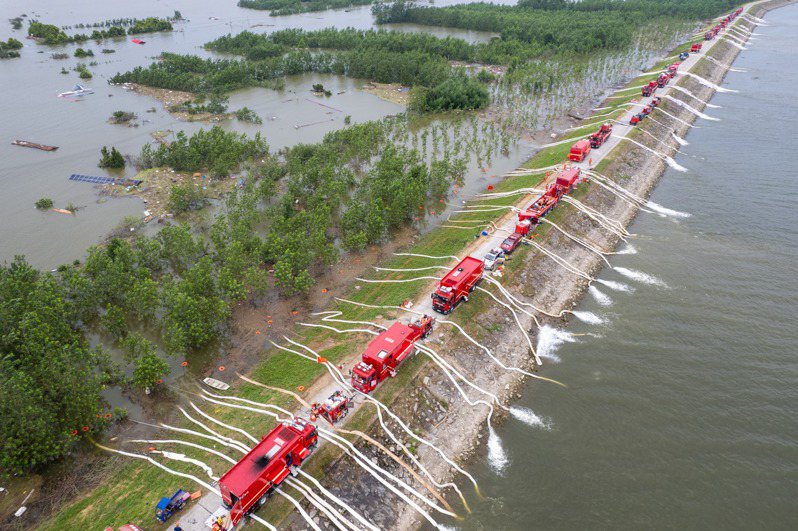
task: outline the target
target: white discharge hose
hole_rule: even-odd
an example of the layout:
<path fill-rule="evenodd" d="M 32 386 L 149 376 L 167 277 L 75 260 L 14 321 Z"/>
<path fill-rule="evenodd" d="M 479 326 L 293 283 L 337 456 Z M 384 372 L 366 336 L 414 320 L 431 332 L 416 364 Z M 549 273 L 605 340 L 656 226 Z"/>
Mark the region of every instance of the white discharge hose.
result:
<path fill-rule="evenodd" d="M 232 431 L 234 431 L 243 435 L 251 441 L 257 445 L 260 441 L 244 430 L 224 423 L 213 417 L 207 414 L 200 409 L 192 402 L 190 402 L 191 407 L 198 413 L 202 416 L 215 424 L 219 425 Z"/>
<path fill-rule="evenodd" d="M 275 492 L 276 492 L 285 498 L 294 505 L 297 510 L 310 527 L 316 531 L 322 531 L 319 527 L 308 514 L 301 506 L 296 499 L 291 496 L 287 494 L 279 487 L 275 487 Z"/>
<path fill-rule="evenodd" d="M 92 441 L 94 445 L 103 450 L 134 458 L 146 460 L 152 464 L 172 475 L 185 478 L 193 481 L 221 498 L 221 494 L 219 490 L 208 483 L 192 475 L 180 472 L 169 468 L 148 456 L 144 455 L 126 452 L 120 450 L 109 448 Z M 249 517 L 267 527 L 271 531 L 277 531 L 277 528 L 258 516 L 251 514 Z"/>
<path fill-rule="evenodd" d="M 232 464 L 236 464 L 238 462 L 225 454 L 214 449 L 186 441 L 174 439 L 133 439 L 126 442 L 135 443 L 158 444 L 173 444 L 189 446 L 216 455 Z"/>
<path fill-rule="evenodd" d="M 335 526 L 343 531 L 360 531 L 356 526 L 342 515 L 333 507 L 311 489 L 309 486 L 290 476 L 286 479 L 286 483 L 298 491 L 314 506 L 327 516 L 327 517 Z"/>
<path fill-rule="evenodd" d="M 466 471 L 445 454 L 441 449 L 425 439 L 417 435 L 395 414 L 386 406 L 379 401 L 367 394 L 357 389 L 353 388 L 336 367 L 332 364 L 324 362 L 324 365 L 330 373 L 345 389 L 349 389 L 363 397 L 385 412 L 411 437 L 420 443 L 436 451 L 441 457 L 447 463 L 471 481 L 477 491 L 479 490 L 476 481 L 471 474 Z M 304 349 L 314 354 L 315 358 L 310 357 L 273 343 L 276 347 L 297 354 L 310 360 L 318 363 L 321 358 L 317 353 L 308 347 L 299 343 L 293 341 L 286 337 L 285 340 L 294 345 Z M 421 465 L 414 455 L 407 450 L 404 446 L 400 444 L 405 451 L 428 477 L 435 482 L 434 478 Z M 384 430 L 388 428 L 383 425 Z"/>
<path fill-rule="evenodd" d="M 188 414 L 182 407 L 178 407 L 178 408 L 188 420 L 204 429 L 208 433 L 231 444 L 238 446 L 242 451 L 247 452 L 251 449 L 249 446 L 234 439 L 220 434 L 201 422 L 195 419 Z"/>
<path fill-rule="evenodd" d="M 378 528 L 366 520 L 360 513 L 333 494 L 312 476 L 299 469 L 298 470 L 299 475 L 313 483 L 320 492 L 350 514 L 362 525 L 371 531 L 380 531 Z"/>

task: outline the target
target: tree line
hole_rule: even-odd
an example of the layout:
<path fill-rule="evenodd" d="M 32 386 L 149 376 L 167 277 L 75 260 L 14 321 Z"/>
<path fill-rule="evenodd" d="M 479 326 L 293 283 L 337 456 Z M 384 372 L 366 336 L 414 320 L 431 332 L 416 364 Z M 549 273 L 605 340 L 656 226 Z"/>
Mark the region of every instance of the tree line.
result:
<path fill-rule="evenodd" d="M 463 4 L 444 7 L 419 7 L 413 2 L 401 0 L 391 3 L 377 2 L 372 9 L 379 24 L 406 23 L 494 32 L 501 34 L 501 41 L 512 47 L 514 42 L 536 47 L 538 51 L 527 56 L 531 58 L 558 53 L 590 53 L 603 50 L 617 50 L 630 45 L 644 26 L 666 17 L 690 20 L 719 15 L 742 3 L 734 0 L 588 0 L 576 2 L 565 0 L 520 0 L 517 6 L 507 6 L 484 3 Z"/>
<path fill-rule="evenodd" d="M 109 410 L 99 394 L 103 387 L 120 383 L 143 389 L 156 389 L 170 368 L 158 353 L 159 348 L 179 356 L 215 341 L 226 331 L 233 304 L 246 300 L 254 301 L 273 288 L 287 296 L 308 291 L 315 277 L 338 258 L 340 250 L 356 251 L 385 239 L 396 229 L 415 222 L 426 208 L 446 195 L 452 182 L 461 179 L 465 162 L 445 159 L 427 164 L 417 151 L 393 143 L 389 137 L 390 123 L 370 121 L 327 134 L 320 143 L 298 145 L 288 150 L 282 160 L 272 155 L 260 137 L 250 139 L 216 128 L 181 137 L 167 147 L 143 148 L 141 158 L 189 171 L 209 171 L 222 159 L 231 164 L 217 173 L 242 170 L 242 185 L 231 190 L 209 228 L 198 234 L 185 224 L 167 224 L 155 236 L 135 235 L 90 248 L 86 260 L 59 267 L 53 274 L 36 271 L 20 257 L 0 268 L 0 407 L 4 420 L 0 429 L 0 471 L 5 474 L 24 474 L 64 455 L 75 441 L 102 428 L 117 415 Z M 124 352 L 124 364 L 114 364 L 102 347 L 90 348 L 84 336 L 89 332 L 100 335 L 104 344 L 114 344 Z M 176 186 L 169 206 L 190 208 L 191 192 Z M 132 368 L 132 378 L 122 378 L 124 367 Z"/>
<path fill-rule="evenodd" d="M 269 10 L 271 16 L 289 15 L 293 14 L 319 11 L 371 4 L 374 0 L 239 0 L 238 5 L 240 7 L 259 10 Z"/>
<path fill-rule="evenodd" d="M 90 35 L 82 33 L 67 35 L 63 29 L 51 24 L 46 24 L 36 21 L 31 21 L 28 31 L 29 36 L 41 40 L 44 44 L 53 45 L 73 43 L 81 43 L 91 39 L 99 40 L 130 35 L 164 31 L 172 31 L 173 27 L 170 19 L 162 19 L 155 17 L 150 17 L 143 19 L 133 19 L 132 23 L 127 30 L 121 26 L 111 26 L 106 29 L 94 29 Z"/>

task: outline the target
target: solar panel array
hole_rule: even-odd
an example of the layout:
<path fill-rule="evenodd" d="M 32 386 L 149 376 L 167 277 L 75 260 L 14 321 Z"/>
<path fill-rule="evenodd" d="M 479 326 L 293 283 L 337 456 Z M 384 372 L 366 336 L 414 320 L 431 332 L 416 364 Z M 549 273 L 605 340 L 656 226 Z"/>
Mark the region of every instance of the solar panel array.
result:
<path fill-rule="evenodd" d="M 138 185 L 143 181 L 139 180 L 124 179 L 126 178 L 117 179 L 109 177 L 97 176 L 92 176 L 77 174 L 72 174 L 69 178 L 69 180 L 85 182 L 96 184 L 112 184 L 129 185 L 136 186 Z"/>

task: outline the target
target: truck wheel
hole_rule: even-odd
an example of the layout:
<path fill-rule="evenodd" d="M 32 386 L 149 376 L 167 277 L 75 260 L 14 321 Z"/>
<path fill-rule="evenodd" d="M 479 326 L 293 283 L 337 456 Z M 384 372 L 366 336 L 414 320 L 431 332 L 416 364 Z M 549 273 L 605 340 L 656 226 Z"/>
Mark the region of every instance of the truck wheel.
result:
<path fill-rule="evenodd" d="M 259 507 L 263 506 L 265 504 L 269 497 L 269 493 L 265 494 L 258 500 L 257 505 Z"/>

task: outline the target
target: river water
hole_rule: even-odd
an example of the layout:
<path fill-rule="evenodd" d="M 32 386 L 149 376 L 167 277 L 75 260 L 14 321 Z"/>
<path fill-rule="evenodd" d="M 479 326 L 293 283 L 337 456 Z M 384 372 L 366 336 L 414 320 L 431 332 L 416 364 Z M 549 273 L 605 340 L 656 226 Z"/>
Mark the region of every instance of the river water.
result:
<path fill-rule="evenodd" d="M 145 206 L 136 198 L 109 200 L 99 197 L 92 185 L 67 180 L 72 173 L 103 176 L 109 173 L 97 167 L 100 147 L 113 145 L 125 154 L 137 154 L 155 131 L 192 132 L 211 125 L 181 122 L 169 115 L 158 101 L 106 83 L 114 74 L 150 64 L 162 51 L 211 56 L 201 45 L 222 35 L 242 31 L 269 32 L 287 28 L 318 29 L 328 27 L 376 28 L 369 6 L 274 18 L 268 12 L 238 8 L 234 0 L 224 3 L 207 0 L 144 0 L 137 2 L 118 0 L 77 2 L 70 0 L 5 0 L 0 7 L 0 40 L 13 36 L 24 43 L 21 59 L 0 60 L 0 114 L 3 118 L 0 139 L 0 187 L 3 199 L 0 232 L 0 263 L 23 253 L 34 266 L 48 269 L 84 256 L 86 249 L 106 236 L 124 216 L 141 216 Z M 330 75 L 306 75 L 287 78 L 284 90 L 246 89 L 230 94 L 230 111 L 246 106 L 257 112 L 265 122 L 260 126 L 228 120 L 221 126 L 249 134 L 260 131 L 274 151 L 285 146 L 319 141 L 329 131 L 344 127 L 344 118 L 349 114 L 353 123 L 377 119 L 404 111 L 404 107 L 359 90 L 365 81 Z M 187 21 L 176 24 L 174 32 L 142 35 L 147 44 L 139 46 L 126 39 L 110 39 L 98 44 L 91 40 L 79 46 L 93 50 L 96 57 L 79 60 L 71 56 L 78 45 L 45 46 L 26 39 L 27 23 L 15 32 L 6 20 L 26 13 L 29 18 L 63 27 L 125 17 L 171 16 L 178 9 Z M 94 60 L 99 64 L 88 67 L 95 77 L 82 83 L 97 92 L 77 102 L 55 97 L 81 81 L 72 69 L 80 62 L 88 64 Z M 32 205 L 41 197 L 50 197 L 60 209 L 71 203 L 82 208 L 75 216 L 36 211 Z M 481 42 L 495 36 L 491 33 L 432 27 L 433 34 Z M 336 110 L 321 107 L 306 97 L 312 84 L 321 82 L 334 93 L 324 102 Z M 140 127 L 131 128 L 106 122 L 116 110 L 133 111 L 139 116 Z M 501 174 L 529 155 L 518 145 L 504 159 L 495 163 L 493 172 Z M 51 153 L 9 145 L 16 138 L 60 147 Z M 399 31 L 431 31 L 409 23 L 390 26 Z M 480 169 L 473 165 L 468 174 L 472 181 L 482 179 Z M 60 52 L 69 53 L 70 59 L 54 60 L 50 55 Z M 91 29 L 66 29 L 68 34 L 91 33 Z M 463 0 L 446 0 L 435 5 L 456 4 Z M 99 53 L 104 48 L 116 50 L 112 55 Z M 61 75 L 62 66 L 71 72 Z"/>
<path fill-rule="evenodd" d="M 486 500 L 474 504 L 475 513 L 456 526 L 465 529 L 654 529 L 798 529 L 795 500 L 798 495 L 798 328 L 795 317 L 798 312 L 798 184 L 793 167 L 794 125 L 798 119 L 793 90 L 798 83 L 798 6 L 793 5 L 768 13 L 769 26 L 755 30 L 763 35 L 733 65 L 748 72 L 729 72 L 724 85 L 740 92 L 717 94 L 712 101 L 724 108 L 706 110 L 722 122 L 698 121 L 677 161 L 690 172 L 667 171 L 651 198 L 659 204 L 692 214 L 689 218 L 665 218 L 642 212 L 631 228 L 637 253 L 612 257 L 613 265 L 644 272 L 663 281 L 667 287 L 637 282 L 608 269 L 600 277 L 633 285 L 634 293 L 605 292 L 614 300 L 612 306 L 601 306 L 589 295 L 579 308 L 604 316 L 609 324 L 596 327 L 574 322 L 567 331 L 583 335 L 557 349 L 558 363 L 548 364 L 545 375 L 569 384 L 567 389 L 533 382 L 518 403 L 545 418 L 550 428 L 531 429 L 511 418 L 498 429 L 511 464 L 499 475 L 482 458 L 472 467 Z"/>

